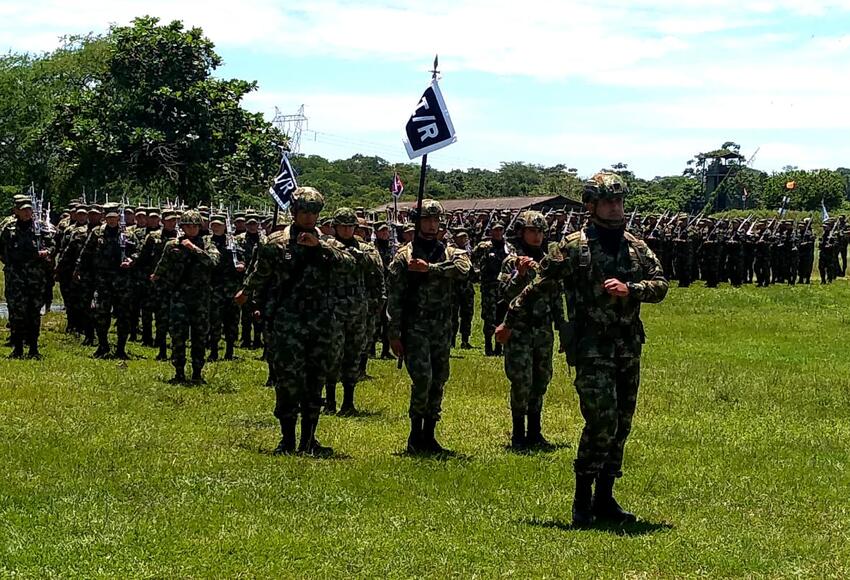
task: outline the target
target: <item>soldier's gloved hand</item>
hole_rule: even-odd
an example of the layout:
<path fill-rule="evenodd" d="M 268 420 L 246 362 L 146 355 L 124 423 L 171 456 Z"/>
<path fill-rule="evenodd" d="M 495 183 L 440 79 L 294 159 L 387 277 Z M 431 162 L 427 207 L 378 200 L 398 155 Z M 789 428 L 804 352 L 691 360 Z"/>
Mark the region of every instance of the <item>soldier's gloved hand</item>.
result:
<path fill-rule="evenodd" d="M 397 358 L 403 358 L 405 353 L 403 344 L 401 339 L 390 339 L 390 345 L 391 349 Z"/>
<path fill-rule="evenodd" d="M 424 273 L 428 272 L 429 266 L 428 262 L 420 259 L 411 259 L 408 263 L 408 271 L 415 272 Z"/>
<path fill-rule="evenodd" d="M 502 322 L 495 330 L 495 334 L 494 334 L 496 341 L 502 344 L 506 344 L 510 339 L 512 332 L 513 331 Z"/>

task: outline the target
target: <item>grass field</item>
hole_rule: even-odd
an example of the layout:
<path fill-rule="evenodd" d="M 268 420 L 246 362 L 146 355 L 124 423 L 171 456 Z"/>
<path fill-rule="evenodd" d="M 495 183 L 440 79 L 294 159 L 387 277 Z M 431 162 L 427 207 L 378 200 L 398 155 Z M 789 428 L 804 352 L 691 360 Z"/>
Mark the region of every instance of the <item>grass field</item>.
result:
<path fill-rule="evenodd" d="M 638 411 L 618 492 L 622 503 L 639 514 L 643 521 L 628 529 L 571 530 L 569 526 L 575 445 L 581 425 L 575 392 L 561 357 L 546 402 L 543 431 L 560 447 L 554 452 L 522 456 L 506 452 L 510 423 L 502 359 L 484 358 L 480 351 L 456 351 L 440 431 L 442 442 L 459 453 L 449 460 L 411 458 L 401 454 L 407 432 L 408 381 L 392 361 L 371 361 L 372 379 L 359 387 L 359 405 L 369 413 L 356 419 L 322 418 L 319 439 L 338 451 L 333 460 L 271 456 L 278 439 L 272 392 L 262 386 L 266 369 L 252 351 L 240 351 L 241 361 L 208 365 L 204 388 L 165 385 L 172 367 L 153 361 L 154 351 L 133 345 L 129 364 L 91 360 L 87 351 L 58 332 L 64 322 L 59 314 L 46 318 L 44 362 L 0 361 L 0 577 L 415 577 L 515 577 L 850 576 L 850 469 L 850 363 L 847 356 L 850 299 L 846 280 L 829 286 L 672 290 L 665 303 L 644 310 L 648 337 Z"/>

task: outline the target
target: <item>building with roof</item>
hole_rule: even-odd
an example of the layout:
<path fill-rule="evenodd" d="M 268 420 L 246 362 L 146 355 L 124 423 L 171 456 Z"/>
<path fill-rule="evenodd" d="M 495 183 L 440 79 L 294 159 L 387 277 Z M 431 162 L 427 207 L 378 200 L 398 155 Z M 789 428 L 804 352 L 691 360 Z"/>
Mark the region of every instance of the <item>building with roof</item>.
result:
<path fill-rule="evenodd" d="M 530 209 L 545 212 L 549 210 L 563 209 L 567 211 L 572 210 L 580 211 L 584 206 L 579 202 L 560 195 L 554 196 L 530 196 L 456 199 L 438 200 L 447 212 L 452 212 L 460 210 L 467 211 L 485 211 L 489 212 L 494 210 L 513 211 Z M 380 213 L 393 210 L 394 204 L 391 202 L 371 208 L 369 212 Z M 399 211 L 409 211 L 416 207 L 416 200 L 412 201 L 399 201 L 398 206 Z"/>

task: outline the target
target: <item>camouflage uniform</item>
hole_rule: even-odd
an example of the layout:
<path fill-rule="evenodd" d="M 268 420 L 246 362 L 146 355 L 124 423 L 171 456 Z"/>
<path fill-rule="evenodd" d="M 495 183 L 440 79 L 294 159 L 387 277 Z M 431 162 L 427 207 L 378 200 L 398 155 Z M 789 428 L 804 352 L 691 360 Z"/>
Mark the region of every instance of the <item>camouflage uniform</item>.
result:
<path fill-rule="evenodd" d="M 185 380 L 186 346 L 191 336 L 191 361 L 193 373 L 192 381 L 202 382 L 201 372 L 205 362 L 206 347 L 209 334 L 209 326 L 212 274 L 221 259 L 215 244 L 199 233 L 194 239 L 184 236 L 170 240 L 165 244 L 161 258 L 154 272 L 154 278 L 162 281 L 163 287 L 169 296 L 168 325 L 172 348 L 171 359 L 176 371 L 175 381 Z M 198 211 L 189 210 L 181 218 L 181 224 L 201 226 L 201 217 Z M 185 239 L 194 244 L 195 248 L 190 249 L 181 245 Z"/>
<path fill-rule="evenodd" d="M 268 329 L 268 363 L 273 369 L 276 398 L 274 414 L 280 420 L 282 440 L 275 452 L 286 453 L 293 451 L 295 446 L 295 427 L 298 414 L 302 417 L 300 450 L 310 453 L 325 450 L 314 439 L 320 411 L 322 387 L 327 375 L 332 336 L 338 329 L 335 317 L 332 279 L 342 263 L 352 270 L 356 264 L 354 257 L 332 238 L 321 238 L 318 247 L 309 247 L 296 242 L 301 233 L 311 233 L 320 237 L 319 231 L 301 232 L 295 224 L 273 233 L 258 247 L 255 262 L 243 288 L 248 300 L 263 306 Z M 302 210 L 319 214 L 324 203 L 321 193 L 311 188 L 298 188 L 290 210 L 295 214 Z"/>
<path fill-rule="evenodd" d="M 513 252 L 512 248 L 504 239 L 499 241 L 491 239 L 482 241 L 474 248 L 471 258 L 480 283 L 481 303 L 481 317 L 484 323 L 485 355 L 500 354 L 502 348 L 500 344 L 491 347 L 492 338 L 495 328 L 503 319 L 506 306 L 501 300 L 498 277 L 501 270 L 502 263 L 507 256 Z M 502 224 L 497 223 L 492 227 L 503 227 Z"/>
<path fill-rule="evenodd" d="M 410 450 L 439 450 L 433 435 L 435 427 L 440 418 L 445 385 L 449 378 L 451 297 L 455 283 L 464 281 L 469 275 L 471 264 L 466 251 L 448 247 L 435 240 L 421 238 L 401 247 L 388 268 L 387 289 L 388 332 L 391 340 L 401 340 L 404 347 L 404 360 L 412 383 L 409 410 L 411 421 Z M 423 200 L 423 217 L 440 217 L 443 209 L 437 201 Z M 408 264 L 413 257 L 429 262 L 428 273 L 408 272 Z"/>
<path fill-rule="evenodd" d="M 116 357 L 126 357 L 125 348 L 130 329 L 132 290 L 132 268 L 122 268 L 122 259 L 134 260 L 137 256 L 136 248 L 132 241 L 126 238 L 122 249 L 122 233 L 119 226 L 110 227 L 104 222 L 90 232 L 78 260 L 76 276 L 92 281 L 94 290 L 92 300 L 94 326 L 98 341 L 98 347 L 95 353 L 95 357 L 104 357 L 110 354 L 108 335 L 113 316 L 116 320 L 116 330 L 117 334 Z M 118 204 L 108 204 L 103 208 L 106 216 L 118 216 Z"/>
<path fill-rule="evenodd" d="M 381 320 L 384 316 L 386 300 L 385 275 L 385 269 L 381 254 L 375 245 L 371 243 L 365 243 L 365 254 L 367 262 L 367 268 L 365 278 L 365 284 L 367 292 L 367 314 L 364 335 L 365 333 L 359 368 L 359 374 L 361 378 L 366 376 L 367 365 L 369 356 L 375 354 L 375 343 Z"/>
<path fill-rule="evenodd" d="M 256 305 L 246 303 L 241 309 L 241 347 L 246 348 L 259 347 L 264 323 L 253 319 L 253 314 Z M 246 265 L 246 272 L 250 272 L 257 248 L 265 239 L 265 235 L 261 230 L 253 233 L 247 231 L 236 236 L 235 240 L 244 258 Z M 259 218 L 252 210 L 247 213 L 247 223 L 257 223 Z M 252 330 L 254 338 L 252 342 Z"/>
<path fill-rule="evenodd" d="M 615 478 L 622 476 L 623 449 L 630 431 L 638 393 L 640 357 L 645 335 L 640 316 L 641 302 L 660 302 L 667 293 L 668 283 L 663 276 L 660 261 L 645 243 L 613 225 L 592 223 L 553 246 L 540 266 L 539 275 L 510 305 L 505 323 L 510 329 L 521 324 L 522 318 L 532 313 L 537 301 L 558 292 L 560 281 L 565 291 L 569 321 L 561 338 L 569 362 L 576 367 L 575 385 L 585 423 L 575 463 L 577 479 L 574 521 L 581 523 L 592 521 L 590 492 L 595 478 L 597 495 L 593 500 L 593 509 L 597 516 L 616 514 L 625 517 L 635 517 L 621 509 L 611 494 Z M 584 200 L 590 204 L 603 196 L 620 197 L 627 190 L 622 178 L 612 173 L 604 172 L 594 176 L 585 186 Z M 614 278 L 628 285 L 629 294 L 624 297 L 615 297 L 603 288 L 604 281 Z"/>
<path fill-rule="evenodd" d="M 803 233 L 799 246 L 799 260 L 798 273 L 800 283 L 810 284 L 814 263 L 814 253 L 815 239 L 811 231 Z"/>
<path fill-rule="evenodd" d="M 530 445 L 547 444 L 541 433 L 541 418 L 544 396 L 552 377 L 553 361 L 554 330 L 561 331 L 565 322 L 561 287 L 556 283 L 557 288 L 545 299 L 537 301 L 530 310 L 513 319 L 511 340 L 506 344 L 504 366 L 506 375 L 510 383 L 510 404 L 513 421 L 512 446 L 517 447 Z M 509 304 L 536 277 L 545 254 L 543 248 L 526 246 L 521 238 L 516 247 L 516 255 L 509 256 L 504 260 L 499 278 L 504 301 Z M 527 211 L 520 215 L 521 227 L 532 227 L 544 231 L 545 220 L 540 212 Z M 537 263 L 522 276 L 516 268 L 520 256 L 531 257 Z M 526 432 L 526 416 L 528 420 L 528 431 Z"/>
<path fill-rule="evenodd" d="M 147 234 L 142 245 L 136 265 L 140 276 L 148 280 L 148 292 L 142 305 L 142 319 L 143 328 L 150 323 L 145 320 L 148 313 L 152 316 L 155 323 L 155 332 L 152 344 L 160 350 L 156 360 L 167 360 L 167 349 L 169 296 L 162 280 L 149 280 L 162 256 L 166 243 L 178 237 L 178 229 L 167 230 L 163 227 Z M 165 210 L 163 217 L 169 219 L 177 215 L 172 210 Z"/>
<path fill-rule="evenodd" d="M 389 347 L 388 327 L 386 309 L 386 288 L 385 290 L 385 296 L 380 308 L 379 320 L 378 321 L 380 326 L 377 330 L 377 335 L 380 339 L 382 343 L 381 359 L 390 359 L 394 358 L 391 353 Z M 391 239 L 383 240 L 379 238 L 374 242 L 380 256 L 384 272 L 386 271 L 395 253 L 395 248 Z M 389 229 L 391 236 L 396 236 L 396 231 L 390 227 L 385 223 L 380 223 L 376 225 L 376 231 L 383 229 Z"/>
<path fill-rule="evenodd" d="M 238 264 L 244 264 L 244 257 L 239 246 L 235 244 L 229 234 L 218 235 L 210 234 L 210 240 L 221 256 L 212 274 L 210 313 L 210 327 L 208 344 L 210 361 L 218 359 L 219 343 L 223 331 L 225 342 L 225 360 L 233 359 L 234 346 L 237 339 L 240 309 L 233 298 L 241 286 L 243 275 L 237 269 Z M 226 225 L 226 218 L 222 215 L 212 215 L 210 221 L 210 225 L 217 224 Z"/>
<path fill-rule="evenodd" d="M 68 225 L 63 232 L 62 240 L 57 250 L 56 269 L 56 275 L 65 306 L 67 332 L 84 332 L 86 327 L 85 318 L 86 313 L 83 309 L 81 303 L 81 286 L 80 281 L 74 279 L 73 275 L 80 252 L 88 234 L 87 224 L 84 220 L 82 223 L 76 222 Z M 87 211 L 85 206 L 79 206 L 75 213 L 81 213 L 84 219 Z"/>
<path fill-rule="evenodd" d="M 55 246 L 51 235 L 36 233 L 32 220 L 25 222 L 16 219 L 7 223 L 0 231 L 0 258 L 4 265 L 5 295 L 7 302 L 13 357 L 23 356 L 23 343 L 27 343 L 31 356 L 38 357 L 38 340 L 40 332 L 41 309 L 44 304 L 42 291 L 47 275 L 45 264 L 53 253 Z M 27 195 L 15 198 L 15 208 L 20 209 L 33 209 Z M 40 250 L 49 252 L 46 258 L 39 256 Z"/>
<path fill-rule="evenodd" d="M 452 311 L 451 320 L 452 324 L 451 339 L 451 347 L 455 346 L 458 332 L 460 332 L 462 348 L 467 349 L 472 348 L 469 342 L 472 326 L 472 319 L 474 315 L 475 293 L 475 287 L 471 276 L 464 281 L 460 281 L 455 284 L 455 290 L 452 299 Z M 452 244 L 454 248 L 468 252 L 468 245 Z"/>

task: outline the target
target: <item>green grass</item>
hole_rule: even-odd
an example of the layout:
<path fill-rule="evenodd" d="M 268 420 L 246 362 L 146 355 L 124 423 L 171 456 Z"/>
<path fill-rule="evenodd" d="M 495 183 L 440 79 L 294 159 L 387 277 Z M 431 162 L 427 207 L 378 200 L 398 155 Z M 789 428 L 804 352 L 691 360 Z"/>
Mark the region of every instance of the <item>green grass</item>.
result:
<path fill-rule="evenodd" d="M 850 438 L 850 368 L 846 346 L 850 322 L 847 282 L 827 286 L 673 290 L 663 304 L 644 308 L 648 339 L 638 411 L 618 492 L 623 504 L 639 513 L 644 523 L 626 530 L 569 530 L 575 444 L 582 424 L 571 379 L 560 356 L 546 402 L 545 433 L 561 446 L 556 452 L 524 456 L 505 452 L 509 434 L 508 388 L 500 360 L 457 350 L 439 431 L 443 442 L 460 455 L 445 461 L 400 456 L 407 432 L 408 380 L 391 361 L 371 361 L 373 379 L 359 387 L 359 404 L 372 415 L 355 419 L 322 418 L 319 437 L 338 451 L 334 460 L 270 456 L 278 438 L 271 390 L 262 387 L 266 369 L 253 352 L 240 351 L 241 361 L 207 366 L 208 387 L 174 387 L 162 382 L 171 376 L 171 365 L 153 362 L 154 351 L 133 345 L 131 351 L 142 357 L 127 364 L 88 359 L 89 351 L 60 333 L 61 315 L 46 318 L 44 362 L 0 361 L 0 576 L 47 577 L 351 577 L 500 577 L 849 576 L 850 572 L 850 474 L 846 444 Z"/>

